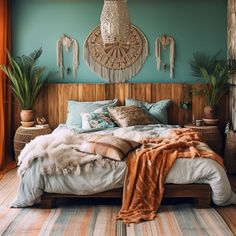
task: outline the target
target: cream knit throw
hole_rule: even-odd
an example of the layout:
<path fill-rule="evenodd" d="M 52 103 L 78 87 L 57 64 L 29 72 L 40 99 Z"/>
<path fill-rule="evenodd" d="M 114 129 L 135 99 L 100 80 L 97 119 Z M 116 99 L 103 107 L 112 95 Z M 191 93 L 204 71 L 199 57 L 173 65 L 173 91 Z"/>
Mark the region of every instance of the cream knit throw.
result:
<path fill-rule="evenodd" d="M 68 52 L 69 49 L 73 47 L 73 73 L 75 80 L 77 77 L 77 72 L 79 64 L 79 57 L 78 59 L 79 49 L 78 42 L 74 39 L 69 37 L 64 34 L 63 34 L 57 42 L 57 64 L 60 68 L 61 79 L 62 78 L 64 78 L 64 69 L 63 52 L 63 48 L 64 46 L 67 52 Z"/>
<path fill-rule="evenodd" d="M 170 45 L 170 78 L 173 78 L 174 74 L 174 65 L 175 55 L 174 57 L 175 51 L 175 44 L 174 39 L 170 36 L 169 36 L 164 35 L 159 38 L 157 38 L 156 43 L 156 50 L 155 48 L 156 53 L 157 63 L 157 67 L 158 71 L 160 71 L 161 63 L 161 51 L 162 47 L 166 47 L 166 46 Z"/>

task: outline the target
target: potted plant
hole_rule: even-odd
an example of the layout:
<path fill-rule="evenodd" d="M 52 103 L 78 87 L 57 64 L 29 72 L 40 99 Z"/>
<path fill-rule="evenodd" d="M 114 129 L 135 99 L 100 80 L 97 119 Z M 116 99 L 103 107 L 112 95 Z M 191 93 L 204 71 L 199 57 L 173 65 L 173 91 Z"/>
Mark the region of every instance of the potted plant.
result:
<path fill-rule="evenodd" d="M 216 120 L 216 116 L 215 111 L 216 106 L 224 95 L 228 92 L 228 86 L 229 74 L 233 71 L 235 71 L 235 66 L 229 66 L 226 60 L 219 60 L 218 57 L 219 53 L 211 57 L 205 53 L 198 52 L 200 53 L 194 53 L 193 58 L 190 62 L 191 69 L 192 73 L 192 76 L 198 77 L 202 79 L 203 85 L 203 89 L 193 91 L 195 95 L 204 94 L 205 98 L 204 117 L 205 119 L 209 119 Z M 212 120 L 208 122 L 213 122 Z"/>
<path fill-rule="evenodd" d="M 8 57 L 10 66 L 0 65 L 0 69 L 7 75 L 11 82 L 11 88 L 14 94 L 19 101 L 21 106 L 21 118 L 23 126 L 32 126 L 33 124 L 34 116 L 33 107 L 36 100 L 42 87 L 46 80 L 51 76 L 50 72 L 45 79 L 42 79 L 44 71 L 45 71 L 45 67 L 41 67 L 37 65 L 38 60 L 42 53 L 42 48 L 33 51 L 30 55 L 24 55 L 14 58 L 8 53 Z"/>

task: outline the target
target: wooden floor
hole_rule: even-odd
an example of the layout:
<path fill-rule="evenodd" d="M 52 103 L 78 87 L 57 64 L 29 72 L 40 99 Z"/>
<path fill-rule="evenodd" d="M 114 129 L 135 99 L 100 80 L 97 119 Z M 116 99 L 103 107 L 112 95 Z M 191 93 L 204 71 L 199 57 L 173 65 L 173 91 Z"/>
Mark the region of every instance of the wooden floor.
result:
<path fill-rule="evenodd" d="M 217 210 L 224 219 L 225 221 L 228 225 L 234 234 L 236 235 L 236 206 L 234 205 L 235 206 L 221 207 L 216 207 Z M 230 175 L 229 178 L 233 191 L 236 192 L 236 175 Z"/>
<path fill-rule="evenodd" d="M 16 175 L 16 169 L 11 171 L 10 171 L 4 179 L 4 181 L 0 181 L 0 191 L 3 184 L 10 183 L 9 188 L 8 187 L 6 191 L 1 192 L 0 197 L 1 206 L 4 207 L 9 206 L 9 202 L 10 202 L 14 199 L 17 186 L 19 182 L 19 180 Z M 235 236 L 236 234 L 236 205 L 232 206 L 224 207 L 215 207 L 215 208 L 218 212 L 224 219 Z M 236 175 L 229 176 L 229 178 L 233 189 L 236 193 Z M 3 199 L 5 199 L 7 194 L 7 201 Z"/>

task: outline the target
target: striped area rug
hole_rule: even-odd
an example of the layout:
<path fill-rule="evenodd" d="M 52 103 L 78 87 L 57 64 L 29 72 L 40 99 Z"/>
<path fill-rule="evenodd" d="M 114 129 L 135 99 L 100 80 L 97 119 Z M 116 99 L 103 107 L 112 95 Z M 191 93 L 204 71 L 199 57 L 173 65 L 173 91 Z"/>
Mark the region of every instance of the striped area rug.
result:
<path fill-rule="evenodd" d="M 16 209 L 10 209 L 9 206 L 14 197 L 18 182 L 15 171 L 9 171 L 0 182 L 0 235 L 13 236 L 29 235 L 30 236 L 38 235 L 43 236 L 58 236 L 62 235 L 69 236 L 85 236 L 89 235 L 98 236 L 134 236 L 147 236 L 151 235 L 176 236 L 181 235 L 185 236 L 204 235 L 221 236 L 233 235 L 224 221 L 215 209 L 195 209 L 188 205 L 163 205 L 159 211 L 158 216 L 155 220 L 135 225 L 126 226 L 120 221 L 115 220 L 116 215 L 120 209 L 120 205 L 93 205 L 75 204 L 59 205 L 62 207 L 55 209 L 42 209 L 38 208 Z"/>

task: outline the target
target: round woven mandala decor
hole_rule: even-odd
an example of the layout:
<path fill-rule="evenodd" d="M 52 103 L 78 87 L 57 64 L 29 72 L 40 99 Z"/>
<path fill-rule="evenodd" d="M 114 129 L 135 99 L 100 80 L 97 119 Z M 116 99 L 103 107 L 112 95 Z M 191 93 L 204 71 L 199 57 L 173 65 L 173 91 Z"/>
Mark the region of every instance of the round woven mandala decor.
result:
<path fill-rule="evenodd" d="M 88 37 L 85 43 L 85 59 L 88 64 L 93 71 L 98 74 L 103 78 L 107 79 L 112 82 L 123 82 L 138 73 L 147 56 L 148 52 L 147 45 L 148 45 L 146 37 L 144 35 L 137 27 L 133 26 L 131 28 L 131 33 L 129 37 L 129 43 L 124 43 L 120 42 L 109 44 L 104 45 L 102 40 L 100 26 L 97 26 L 91 33 Z"/>

